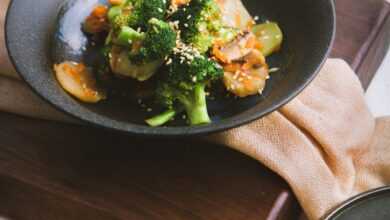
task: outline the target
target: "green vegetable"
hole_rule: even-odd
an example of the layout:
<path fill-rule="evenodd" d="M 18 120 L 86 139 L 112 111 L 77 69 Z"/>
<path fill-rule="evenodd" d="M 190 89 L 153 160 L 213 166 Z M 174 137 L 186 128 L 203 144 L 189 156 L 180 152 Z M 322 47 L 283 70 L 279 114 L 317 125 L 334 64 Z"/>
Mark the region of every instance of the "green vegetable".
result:
<path fill-rule="evenodd" d="M 118 6 L 111 7 L 108 13 L 108 18 L 111 24 L 114 29 L 118 29 L 124 26 L 129 26 L 133 28 L 141 28 L 142 30 L 146 29 L 149 20 L 153 18 L 160 19 L 164 19 L 166 14 L 167 9 L 167 5 L 168 5 L 166 0 L 126 0 L 122 5 Z"/>
<path fill-rule="evenodd" d="M 144 33 L 140 33 L 133 29 L 127 26 L 122 26 L 116 38 L 115 44 L 116 43 L 123 46 L 128 46 L 130 45 L 135 41 L 144 39 L 145 35 Z"/>
<path fill-rule="evenodd" d="M 118 75 L 126 77 L 130 77 L 142 82 L 148 80 L 158 69 L 162 65 L 163 61 L 161 60 L 155 60 L 141 64 L 137 64 L 130 61 L 128 54 L 129 53 L 127 49 L 122 47 L 113 46 L 108 56 L 112 72 Z"/>
<path fill-rule="evenodd" d="M 113 35 L 113 30 L 110 30 L 105 40 L 105 45 L 109 45 L 112 41 Z"/>
<path fill-rule="evenodd" d="M 110 8 L 107 15 L 108 19 L 110 22 L 114 22 L 116 17 L 121 15 L 122 13 L 122 7 L 120 6 L 114 6 Z"/>
<path fill-rule="evenodd" d="M 113 30 L 116 31 L 122 27 L 123 26 L 129 26 L 129 24 L 134 22 L 132 21 L 136 19 L 137 18 L 134 18 L 132 11 L 133 11 L 131 2 L 126 0 L 123 4 L 116 6 L 111 7 L 108 12 L 108 19 L 111 25 Z"/>
<path fill-rule="evenodd" d="M 112 53 L 110 60 L 111 60 L 111 68 L 114 73 L 138 79 L 140 81 L 144 81 L 150 78 L 162 64 L 164 58 L 170 54 L 176 45 L 176 33 L 169 24 L 157 19 L 153 18 L 149 21 L 146 33 L 139 32 L 128 26 L 123 26 L 118 29 L 115 34 L 109 34 L 114 39 L 112 40 L 114 46 L 121 48 L 120 52 Z M 140 44 L 140 47 L 132 47 L 135 43 Z M 105 41 L 108 45 L 111 41 Z"/>
<path fill-rule="evenodd" d="M 215 61 L 207 59 L 206 57 L 195 54 L 197 53 L 190 54 L 178 53 L 171 56 L 172 63 L 168 65 L 168 73 L 165 80 L 160 81 L 157 91 L 156 90 L 157 99 L 160 103 L 168 108 L 168 110 L 175 111 L 178 105 L 185 108 L 188 120 L 191 125 L 197 125 L 209 123 L 211 122 L 210 118 L 208 114 L 205 89 L 208 84 L 219 79 L 223 76 L 223 70 Z M 185 57 L 191 57 L 194 56 L 193 60 Z"/>
<path fill-rule="evenodd" d="M 279 50 L 283 41 L 283 34 L 277 23 L 272 22 L 268 22 L 266 23 L 260 24 L 253 27 L 253 32 L 257 37 L 263 47 L 262 46 L 261 52 L 266 56 L 267 56 Z"/>
<path fill-rule="evenodd" d="M 130 14 L 124 13 L 122 13 L 114 17 L 113 18 L 112 23 L 111 21 L 112 30 L 116 31 L 120 29 L 123 26 L 129 26 L 130 22 L 131 24 L 132 16 Z"/>
<path fill-rule="evenodd" d="M 222 17 L 220 9 L 216 2 L 213 0 L 191 0 L 189 4 L 181 8 L 171 16 L 171 21 L 179 21 L 179 28 L 181 31 L 181 37 L 185 43 L 190 44 L 196 48 L 202 53 L 206 52 L 212 45 L 214 39 L 217 35 L 222 26 Z"/>
<path fill-rule="evenodd" d="M 136 63 L 142 63 L 152 61 L 157 59 L 161 59 L 170 54 L 176 45 L 176 33 L 169 24 L 163 21 L 159 20 L 153 17 L 148 23 L 147 31 L 145 35 L 145 38 L 141 45 L 143 45 L 138 53 L 134 55 L 130 55 L 131 60 Z"/>
<path fill-rule="evenodd" d="M 156 127 L 161 126 L 168 122 L 176 115 L 176 111 L 172 109 L 170 109 L 152 118 L 146 120 L 146 123 L 152 127 Z"/>
<path fill-rule="evenodd" d="M 167 0 L 130 0 L 129 2 L 131 3 L 133 7 L 130 20 L 129 21 L 129 25 L 133 27 L 139 27 L 146 28 L 148 25 L 148 21 L 153 18 L 161 20 L 165 17 L 167 9 L 168 3 L 167 5 Z"/>

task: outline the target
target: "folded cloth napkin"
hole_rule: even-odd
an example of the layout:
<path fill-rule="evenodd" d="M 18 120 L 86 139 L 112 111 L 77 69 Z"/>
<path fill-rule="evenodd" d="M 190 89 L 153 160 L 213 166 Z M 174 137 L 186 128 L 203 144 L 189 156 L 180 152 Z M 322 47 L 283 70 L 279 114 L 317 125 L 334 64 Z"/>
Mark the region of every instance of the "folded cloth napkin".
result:
<path fill-rule="evenodd" d="M 342 202 L 358 193 L 390 183 L 390 118 L 374 119 L 364 101 L 363 90 L 357 77 L 347 64 L 341 60 L 330 59 L 310 86 L 296 98 L 278 111 L 248 125 L 211 136 L 211 140 L 218 142 L 242 152 L 261 162 L 284 178 L 290 185 L 304 210 L 310 219 L 317 219 Z"/>
<path fill-rule="evenodd" d="M 319 75 L 303 93 L 278 111 L 247 125 L 208 137 L 209 141 L 220 143 L 246 154 L 259 161 L 280 175 L 289 183 L 305 212 L 310 219 L 319 219 L 327 212 L 345 200 L 361 192 L 390 183 L 390 118 L 380 118 L 375 120 L 369 111 L 364 101 L 362 88 L 359 81 L 354 73 L 344 61 L 330 58 L 326 63 Z M 19 81 L 8 60 L 5 50 L 3 32 L 0 30 L 0 71 L 3 75 L 0 79 L 0 110 L 32 117 L 69 122 L 74 120 L 52 108 L 33 93 L 23 82 Z M 2 0 L 0 4 L 0 15 L 4 14 L 5 8 L 8 0 Z M 0 17 L 0 24 L 4 19 Z"/>

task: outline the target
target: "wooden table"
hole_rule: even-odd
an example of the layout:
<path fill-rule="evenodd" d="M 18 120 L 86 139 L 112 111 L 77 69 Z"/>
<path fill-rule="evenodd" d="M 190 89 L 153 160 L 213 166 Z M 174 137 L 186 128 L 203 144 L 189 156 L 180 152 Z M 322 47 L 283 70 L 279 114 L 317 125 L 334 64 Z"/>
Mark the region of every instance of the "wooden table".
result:
<path fill-rule="evenodd" d="M 198 140 L 144 140 L 85 126 L 68 125 L 24 118 L 0 112 L 0 218 L 31 220 L 66 220 L 79 219 L 83 220 L 142 219 L 152 220 L 157 219 L 217 219 L 226 220 L 297 219 L 301 212 L 287 184 L 279 177 L 252 159 L 224 147 L 212 145 Z M 384 55 L 384 46 L 389 33 L 389 5 L 377 0 L 337 0 L 338 26 L 337 37 L 332 56 L 344 58 L 354 67 L 366 87 Z"/>

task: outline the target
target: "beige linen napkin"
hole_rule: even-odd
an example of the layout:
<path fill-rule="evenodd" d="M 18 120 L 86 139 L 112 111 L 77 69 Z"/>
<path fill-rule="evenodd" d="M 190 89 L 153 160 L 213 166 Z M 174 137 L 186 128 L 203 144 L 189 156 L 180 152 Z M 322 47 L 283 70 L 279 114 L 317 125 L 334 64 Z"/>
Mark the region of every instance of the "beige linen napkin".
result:
<path fill-rule="evenodd" d="M 289 183 L 306 213 L 310 219 L 318 219 L 331 209 L 350 197 L 364 191 L 390 183 L 390 118 L 374 119 L 364 102 L 363 93 L 359 80 L 347 64 L 343 60 L 329 59 L 318 76 L 314 81 L 304 92 L 280 110 L 250 124 L 218 134 L 212 135 L 209 140 L 226 145 L 248 155 L 264 164 L 284 178 Z M 22 82 L 18 80 L 8 61 L 5 51 L 2 31 L 0 31 L 0 71 L 3 75 L 0 79 L 0 110 L 27 116 L 53 120 L 70 121 L 71 119 L 54 109 L 39 98 Z M 9 0 L 1 0 L 0 5 L 0 13 L 4 13 L 4 8 Z"/>

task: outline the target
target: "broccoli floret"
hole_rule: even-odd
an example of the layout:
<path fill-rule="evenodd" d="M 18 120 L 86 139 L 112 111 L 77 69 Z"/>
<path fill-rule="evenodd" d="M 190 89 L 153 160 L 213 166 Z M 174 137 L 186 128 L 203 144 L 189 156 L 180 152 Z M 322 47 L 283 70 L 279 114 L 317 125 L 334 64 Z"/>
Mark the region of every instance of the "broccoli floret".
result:
<path fill-rule="evenodd" d="M 131 17 L 129 14 L 121 14 L 119 15 L 118 15 L 112 19 L 111 24 L 114 31 L 119 29 L 124 26 L 128 26 L 131 22 L 130 23 Z"/>
<path fill-rule="evenodd" d="M 172 55 L 168 69 L 167 77 L 159 83 L 156 93 L 158 102 L 168 108 L 168 111 L 146 121 L 152 126 L 159 126 L 167 122 L 170 118 L 165 116 L 173 117 L 174 115 L 175 109 L 182 107 L 185 111 L 190 124 L 195 125 L 210 123 L 210 118 L 208 114 L 205 89 L 207 85 L 216 80 L 220 79 L 223 75 L 223 71 L 219 64 L 201 55 L 195 54 L 191 54 L 187 53 L 177 53 Z"/>
<path fill-rule="evenodd" d="M 212 45 L 215 36 L 223 25 L 222 22 L 222 17 L 220 9 L 216 2 L 213 0 L 192 0 L 189 4 L 182 7 L 178 9 L 178 11 L 173 14 L 171 18 L 172 21 L 179 21 L 179 27 L 181 31 L 181 37 L 185 43 L 193 45 L 196 48 L 202 53 L 207 51 Z"/>
<path fill-rule="evenodd" d="M 133 8 L 132 4 L 128 1 L 125 1 L 122 5 L 114 6 L 109 9 L 108 14 L 108 19 L 113 29 L 116 30 L 120 29 L 123 26 L 129 26 L 129 24 L 135 23 L 136 19 L 137 19 L 136 16 L 133 16 Z"/>
<path fill-rule="evenodd" d="M 133 6 L 132 14 L 131 16 L 130 23 L 129 25 L 133 27 L 147 27 L 149 19 L 155 18 L 161 20 L 165 17 L 167 9 L 167 1 L 165 0 L 130 0 Z"/>
<path fill-rule="evenodd" d="M 144 39 L 142 43 L 142 46 L 137 54 L 131 54 L 130 57 L 131 60 L 136 63 L 142 63 L 164 58 L 166 56 L 170 54 L 176 45 L 176 32 L 171 28 L 169 24 L 163 21 L 159 20 L 155 18 L 149 20 L 146 34 Z"/>
<path fill-rule="evenodd" d="M 167 9 L 168 4 L 166 0 L 126 0 L 122 5 L 111 7 L 108 14 L 109 19 L 114 28 L 119 28 L 123 26 L 129 26 L 133 28 L 139 28 L 144 29 L 148 26 L 148 21 L 153 18 L 160 19 L 164 19 Z"/>

